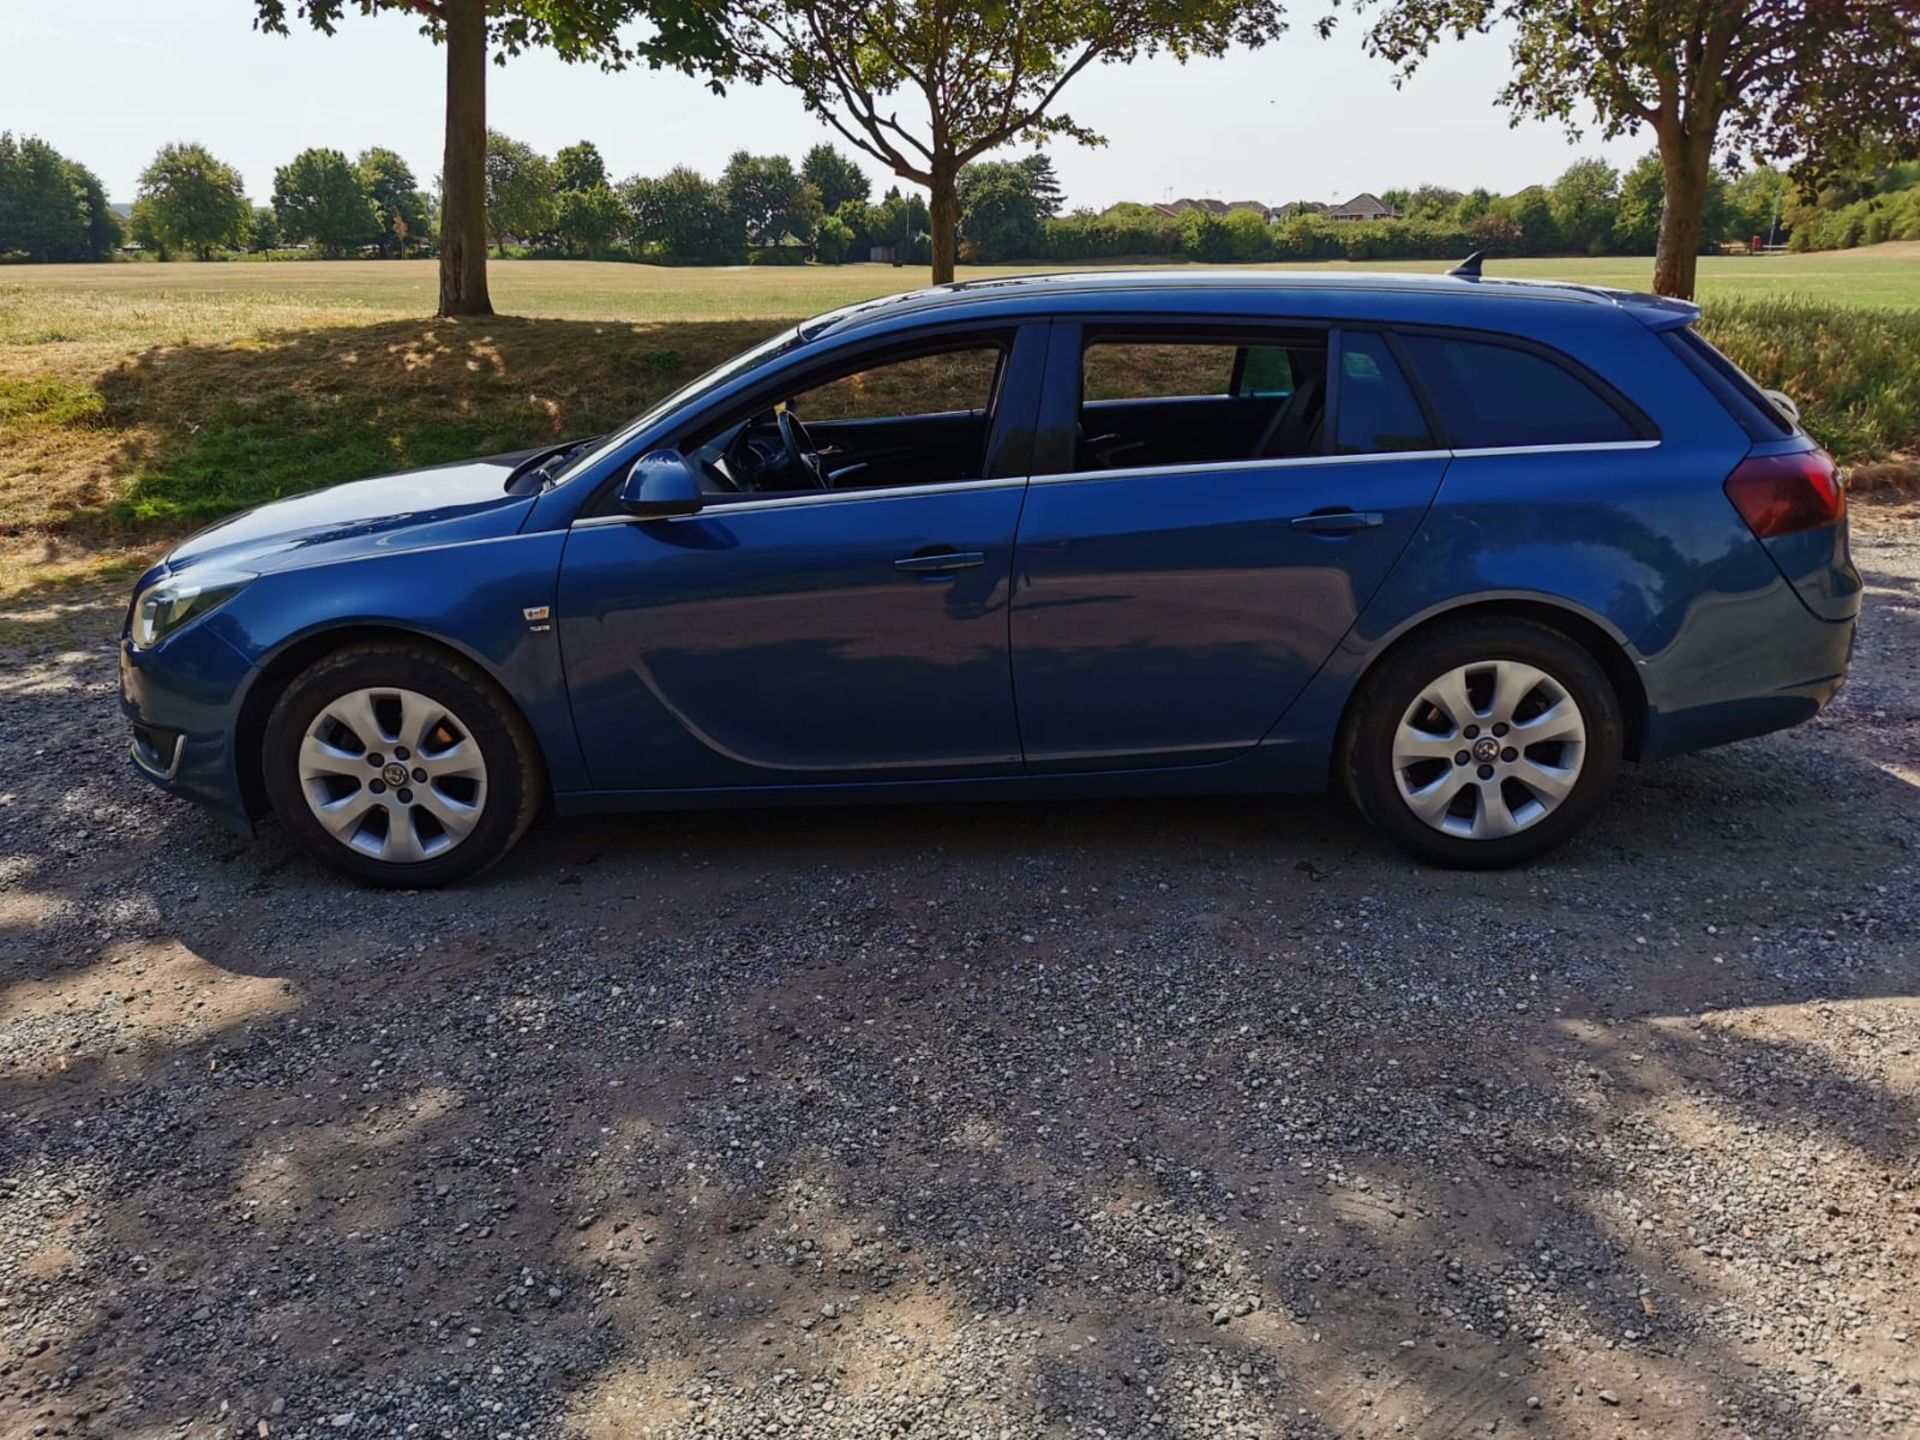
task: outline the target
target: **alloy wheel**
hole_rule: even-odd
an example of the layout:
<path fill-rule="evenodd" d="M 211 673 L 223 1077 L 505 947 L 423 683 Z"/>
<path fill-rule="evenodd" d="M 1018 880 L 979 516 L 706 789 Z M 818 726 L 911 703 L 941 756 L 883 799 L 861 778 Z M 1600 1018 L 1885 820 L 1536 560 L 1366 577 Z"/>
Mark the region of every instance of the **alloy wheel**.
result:
<path fill-rule="evenodd" d="M 1391 756 L 1397 790 L 1413 814 L 1436 831 L 1473 840 L 1501 839 L 1537 825 L 1565 801 L 1579 781 L 1586 745 L 1586 719 L 1567 687 L 1546 671 L 1518 661 L 1489 659 L 1452 668 L 1426 685 L 1404 713 L 1394 734 Z"/>
<path fill-rule="evenodd" d="M 372 858 L 398 864 L 416 863 L 441 856 L 470 836 L 483 813 L 487 797 L 487 770 L 480 747 L 470 728 L 446 706 L 419 692 L 396 687 L 353 690 L 322 707 L 306 730 L 298 754 L 299 782 L 311 813 L 338 842 Z"/>

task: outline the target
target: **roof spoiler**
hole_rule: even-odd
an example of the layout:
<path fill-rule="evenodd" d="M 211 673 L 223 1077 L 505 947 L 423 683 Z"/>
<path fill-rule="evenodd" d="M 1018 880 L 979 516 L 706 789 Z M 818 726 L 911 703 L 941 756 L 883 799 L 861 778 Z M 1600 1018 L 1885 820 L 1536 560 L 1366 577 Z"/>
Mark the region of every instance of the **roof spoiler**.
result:
<path fill-rule="evenodd" d="M 1473 280 L 1482 279 L 1482 264 L 1484 257 L 1484 251 L 1476 250 L 1465 259 L 1447 271 L 1446 275 Z"/>

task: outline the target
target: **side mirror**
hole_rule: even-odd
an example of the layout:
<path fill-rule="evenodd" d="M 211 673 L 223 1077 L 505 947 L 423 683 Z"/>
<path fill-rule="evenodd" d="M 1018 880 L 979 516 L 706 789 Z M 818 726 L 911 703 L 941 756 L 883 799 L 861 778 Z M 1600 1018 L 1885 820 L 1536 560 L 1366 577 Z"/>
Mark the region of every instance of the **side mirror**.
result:
<path fill-rule="evenodd" d="M 672 448 L 649 452 L 637 459 L 620 484 L 614 500 L 622 511 L 637 518 L 656 519 L 697 513 L 703 508 L 704 500 L 697 481 L 682 455 Z"/>

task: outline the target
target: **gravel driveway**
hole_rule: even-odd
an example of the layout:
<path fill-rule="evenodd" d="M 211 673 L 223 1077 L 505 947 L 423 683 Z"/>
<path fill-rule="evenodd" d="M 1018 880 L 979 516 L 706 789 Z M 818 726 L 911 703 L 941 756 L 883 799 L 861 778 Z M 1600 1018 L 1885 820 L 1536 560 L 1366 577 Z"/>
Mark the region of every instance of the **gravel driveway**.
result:
<path fill-rule="evenodd" d="M 0 624 L 0 1435 L 243 1436 L 1616 1436 L 1920 1434 L 1920 905 L 1920 512 L 1872 511 L 1855 528 L 1871 589 L 1854 682 L 1826 717 L 1794 732 L 1628 774 L 1602 823 L 1562 855 L 1523 874 L 1455 875 L 1411 869 L 1334 801 L 1155 802 L 550 821 L 482 884 L 439 895 L 359 891 L 315 871 L 274 831 L 248 846 L 128 774 L 114 692 L 120 590 L 29 602 Z"/>

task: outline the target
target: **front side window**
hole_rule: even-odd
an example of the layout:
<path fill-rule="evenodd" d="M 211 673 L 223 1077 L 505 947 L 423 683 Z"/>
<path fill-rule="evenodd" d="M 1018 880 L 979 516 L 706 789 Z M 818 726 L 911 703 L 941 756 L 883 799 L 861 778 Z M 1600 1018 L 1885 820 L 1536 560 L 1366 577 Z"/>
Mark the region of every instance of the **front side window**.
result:
<path fill-rule="evenodd" d="M 1503 448 L 1630 441 L 1639 438 L 1636 429 L 1613 404 L 1567 368 L 1547 356 L 1509 345 L 1451 337 L 1413 334 L 1402 337 L 1453 446 L 1460 449 Z"/>
<path fill-rule="evenodd" d="M 962 481 L 981 478 L 996 389 L 1010 338 L 996 333 L 950 344 L 940 350 L 876 356 L 861 362 L 851 361 L 798 376 L 786 393 L 763 396 L 706 428 L 686 448 L 687 457 L 712 501 L 819 490 L 871 490 Z"/>

